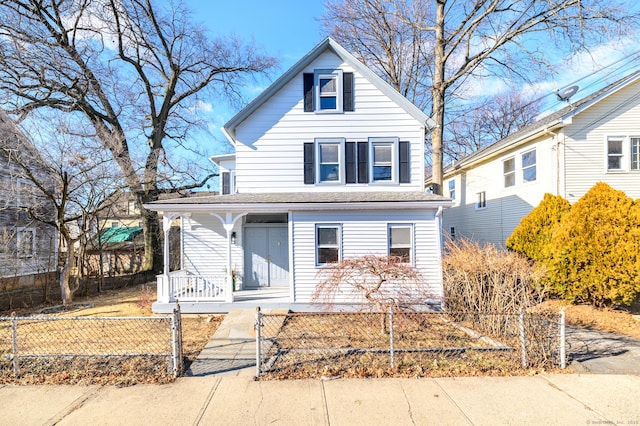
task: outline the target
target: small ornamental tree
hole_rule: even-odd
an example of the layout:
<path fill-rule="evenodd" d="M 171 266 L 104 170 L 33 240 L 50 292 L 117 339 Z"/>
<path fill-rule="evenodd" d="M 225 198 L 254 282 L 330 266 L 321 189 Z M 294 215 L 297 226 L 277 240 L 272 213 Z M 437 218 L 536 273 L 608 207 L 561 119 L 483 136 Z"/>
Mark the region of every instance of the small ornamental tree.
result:
<path fill-rule="evenodd" d="M 568 201 L 560 196 L 555 196 L 546 192 L 542 201 L 526 216 L 522 219 L 520 223 L 506 241 L 506 245 L 510 250 L 521 253 L 534 260 L 539 261 L 549 256 L 549 244 L 553 235 L 557 230 L 563 216 L 570 211 L 570 205 Z"/>
<path fill-rule="evenodd" d="M 553 292 L 572 302 L 587 302 L 597 306 L 614 306 L 631 303 L 640 296 L 640 205 L 620 191 L 614 189 L 604 183 L 598 183 L 574 204 L 569 212 L 563 216 L 558 230 L 554 235 L 550 244 L 550 258 L 545 262 L 547 266 L 547 277 L 552 287 Z"/>
<path fill-rule="evenodd" d="M 366 307 L 376 308 L 384 313 L 390 308 L 404 308 L 408 306 L 423 303 L 428 299 L 432 299 L 420 273 L 411 264 L 402 262 L 402 258 L 391 256 L 364 255 L 364 256 L 345 259 L 333 266 L 321 269 L 318 275 L 321 279 L 313 296 L 314 301 L 330 305 L 334 304 L 337 298 L 343 298 L 351 302 L 360 300 Z"/>

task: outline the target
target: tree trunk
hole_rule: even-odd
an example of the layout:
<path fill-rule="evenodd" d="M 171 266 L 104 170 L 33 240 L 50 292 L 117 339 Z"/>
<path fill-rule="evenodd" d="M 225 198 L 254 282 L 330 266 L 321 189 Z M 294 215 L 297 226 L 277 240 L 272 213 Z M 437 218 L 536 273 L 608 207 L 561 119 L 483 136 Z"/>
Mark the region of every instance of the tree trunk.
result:
<path fill-rule="evenodd" d="M 445 101 L 445 43 L 444 24 L 445 20 L 444 11 L 446 0 L 438 0 L 436 7 L 436 18 L 435 33 L 436 37 L 435 48 L 435 65 L 433 81 L 431 90 L 432 94 L 433 118 L 435 122 L 435 126 L 432 132 L 432 192 L 439 195 L 443 194 L 442 188 L 443 178 L 443 136 Z"/>
<path fill-rule="evenodd" d="M 143 220 L 144 246 L 144 256 L 141 271 L 153 271 L 157 273 L 161 273 L 163 268 L 162 234 L 157 212 L 148 210 L 141 207 L 141 212 Z"/>
<path fill-rule="evenodd" d="M 71 269 L 75 252 L 74 242 L 70 240 L 64 239 L 67 246 L 67 249 L 63 267 L 60 273 L 60 285 L 62 302 L 65 307 L 70 307 L 72 304 L 73 296 L 76 289 L 71 289 L 70 284 Z"/>

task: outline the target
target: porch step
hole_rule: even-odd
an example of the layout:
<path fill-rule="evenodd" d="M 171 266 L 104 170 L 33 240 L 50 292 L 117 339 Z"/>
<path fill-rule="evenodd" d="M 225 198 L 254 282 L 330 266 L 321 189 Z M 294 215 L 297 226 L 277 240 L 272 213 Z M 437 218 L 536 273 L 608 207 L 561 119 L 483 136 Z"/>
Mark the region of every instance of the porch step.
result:
<path fill-rule="evenodd" d="M 216 332 L 190 367 L 186 374 L 188 376 L 208 376 L 212 375 L 223 376 L 254 376 L 256 367 L 255 360 L 256 352 L 254 328 L 256 309 L 232 309 L 225 317 Z M 269 313 L 286 314 L 289 309 L 263 309 L 262 313 Z"/>

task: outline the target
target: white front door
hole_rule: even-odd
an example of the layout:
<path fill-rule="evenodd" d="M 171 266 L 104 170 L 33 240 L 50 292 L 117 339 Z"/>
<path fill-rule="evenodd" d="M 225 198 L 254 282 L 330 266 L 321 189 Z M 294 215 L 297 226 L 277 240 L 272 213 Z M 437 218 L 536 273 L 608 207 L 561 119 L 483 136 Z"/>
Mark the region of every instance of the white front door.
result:
<path fill-rule="evenodd" d="M 286 226 L 279 225 L 272 226 L 253 226 L 245 228 L 245 275 L 244 280 L 245 286 L 252 288 L 263 287 L 288 286 L 289 281 L 288 231 Z"/>

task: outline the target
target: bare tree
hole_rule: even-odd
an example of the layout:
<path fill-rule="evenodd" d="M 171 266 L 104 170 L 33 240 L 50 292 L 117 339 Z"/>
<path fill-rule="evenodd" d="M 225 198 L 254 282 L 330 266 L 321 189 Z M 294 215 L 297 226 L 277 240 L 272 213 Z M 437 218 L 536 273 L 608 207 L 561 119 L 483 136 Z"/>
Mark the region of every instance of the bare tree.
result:
<path fill-rule="evenodd" d="M 361 45 L 363 51 L 378 51 L 387 55 L 373 64 L 387 67 L 380 75 L 389 81 L 390 65 L 401 66 L 411 62 L 402 57 L 393 55 L 393 50 L 385 49 L 385 37 L 367 38 L 361 37 L 360 17 L 371 17 L 371 10 L 378 10 L 380 24 L 374 19 L 367 21 L 372 27 L 366 33 L 383 34 L 386 21 L 397 20 L 402 22 L 396 27 L 405 32 L 407 44 L 419 44 L 423 63 L 420 68 L 419 81 L 414 87 L 429 91 L 430 112 L 435 122 L 431 135 L 433 176 L 433 192 L 442 195 L 442 184 L 446 114 L 458 92 L 469 80 L 493 77 L 524 81 L 534 79 L 543 71 L 549 72 L 548 50 L 554 49 L 556 55 L 588 50 L 597 44 L 631 33 L 638 23 L 639 13 L 631 11 L 624 1 L 596 0 L 565 0 L 555 1 L 523 0 L 481 0 L 475 1 L 437 0 L 344 0 L 328 2 L 324 19 L 325 25 L 337 29 L 331 32 L 338 41 L 347 45 Z M 360 55 L 360 59 L 369 65 L 372 59 L 366 55 Z M 412 66 L 405 66 L 404 73 L 413 73 Z"/>
<path fill-rule="evenodd" d="M 6 158 L 15 168 L 13 173 L 15 178 L 28 183 L 26 187 L 30 189 L 30 202 L 24 204 L 22 208 L 31 219 L 48 225 L 59 233 L 58 253 L 64 255 L 60 272 L 60 287 L 63 304 L 68 307 L 72 304 L 73 296 L 81 284 L 77 276 L 73 283 L 71 279 L 76 259 L 76 243 L 85 238 L 95 236 L 90 225 L 101 211 L 108 208 L 122 190 L 125 184 L 124 179 L 120 176 L 110 155 L 101 149 L 101 141 L 70 135 L 64 131 L 69 125 L 60 126 L 55 120 L 56 116 L 50 116 L 40 118 L 41 126 L 27 137 L 24 131 L 8 120 L 2 120 L 0 127 L 0 155 Z M 37 150 L 30 140 L 46 138 L 47 143 Z"/>
<path fill-rule="evenodd" d="M 80 135 L 100 140 L 102 149 L 109 152 L 131 192 L 135 194 L 143 213 L 145 244 L 144 269 L 158 268 L 161 260 L 159 222 L 156 213 L 142 209 L 142 203 L 156 200 L 159 194 L 202 186 L 216 173 L 190 168 L 195 162 L 183 160 L 185 155 L 199 155 L 197 144 L 187 144 L 187 133 L 199 122 L 197 112 L 203 103 L 201 95 L 205 93 L 234 98 L 249 76 L 271 70 L 276 61 L 234 38 L 209 39 L 202 27 L 191 22 L 191 15 L 181 2 L 163 2 L 148 0 L 55 0 L 0 0 L 0 100 L 9 112 L 23 119 L 39 109 L 52 109 L 67 113 L 79 122 L 90 125 L 91 130 Z"/>

